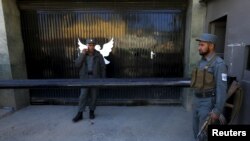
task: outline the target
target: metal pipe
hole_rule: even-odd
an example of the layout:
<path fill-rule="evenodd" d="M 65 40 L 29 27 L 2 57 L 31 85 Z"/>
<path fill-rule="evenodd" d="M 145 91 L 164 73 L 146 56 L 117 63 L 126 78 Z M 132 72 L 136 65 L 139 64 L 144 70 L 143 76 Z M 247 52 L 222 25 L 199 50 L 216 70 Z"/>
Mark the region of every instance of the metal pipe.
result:
<path fill-rule="evenodd" d="M 156 86 L 177 87 L 189 87 L 190 85 L 190 79 L 186 78 L 142 78 L 128 79 L 124 79 L 109 78 L 105 79 L 84 79 L 86 80 L 78 79 L 36 79 L 16 80 L 0 80 L 0 89 L 13 89 L 34 88 L 49 88 L 70 87 L 118 87 L 122 87 L 126 86 L 133 87 L 143 87 L 148 86 L 152 87 Z"/>

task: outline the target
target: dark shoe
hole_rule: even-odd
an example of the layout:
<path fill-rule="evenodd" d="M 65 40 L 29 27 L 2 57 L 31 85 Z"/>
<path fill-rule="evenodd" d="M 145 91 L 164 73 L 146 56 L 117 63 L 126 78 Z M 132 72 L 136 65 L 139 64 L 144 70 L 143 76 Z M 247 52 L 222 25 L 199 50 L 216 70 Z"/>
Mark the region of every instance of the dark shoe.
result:
<path fill-rule="evenodd" d="M 89 114 L 89 118 L 92 119 L 96 118 L 95 117 L 94 111 L 92 110 L 90 110 Z"/>
<path fill-rule="evenodd" d="M 78 121 L 83 119 L 83 113 L 82 112 L 78 112 L 76 116 L 71 120 L 74 122 L 78 122 Z"/>

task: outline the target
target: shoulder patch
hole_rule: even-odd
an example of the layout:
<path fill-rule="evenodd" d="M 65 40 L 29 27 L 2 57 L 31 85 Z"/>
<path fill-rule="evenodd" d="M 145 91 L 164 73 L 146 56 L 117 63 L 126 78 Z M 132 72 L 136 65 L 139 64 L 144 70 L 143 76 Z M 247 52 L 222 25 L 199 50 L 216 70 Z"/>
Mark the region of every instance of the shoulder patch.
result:
<path fill-rule="evenodd" d="M 222 79 L 222 81 L 227 81 L 227 74 L 226 73 L 222 73 L 221 75 Z"/>

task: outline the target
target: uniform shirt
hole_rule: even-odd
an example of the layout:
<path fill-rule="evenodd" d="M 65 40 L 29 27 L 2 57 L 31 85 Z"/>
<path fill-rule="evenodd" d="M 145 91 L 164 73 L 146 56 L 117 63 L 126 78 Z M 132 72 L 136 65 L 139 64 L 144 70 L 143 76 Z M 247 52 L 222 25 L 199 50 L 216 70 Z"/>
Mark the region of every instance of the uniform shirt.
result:
<path fill-rule="evenodd" d="M 92 55 L 93 56 L 89 55 L 88 55 L 86 56 L 87 62 L 87 66 L 88 72 L 92 72 L 93 70 L 93 60 L 94 56 Z"/>
<path fill-rule="evenodd" d="M 93 57 L 93 63 L 87 63 L 87 54 L 83 53 L 80 53 L 80 54 L 74 61 L 76 67 L 79 68 L 79 73 L 80 79 L 89 78 L 88 72 L 88 64 L 92 64 L 92 68 L 90 65 L 89 68 L 91 68 L 93 72 L 93 78 L 105 78 L 106 71 L 105 67 L 106 69 L 105 63 L 103 57 L 99 52 L 95 50 Z"/>
<path fill-rule="evenodd" d="M 218 114 L 222 113 L 227 96 L 227 68 L 225 63 L 223 59 L 218 56 L 216 56 L 216 57 L 213 61 L 208 68 L 208 72 L 212 73 L 214 77 L 215 82 L 215 86 L 214 91 L 216 96 L 213 111 L 214 113 Z M 198 68 L 200 69 L 204 69 L 207 64 L 216 54 L 212 54 L 206 57 L 202 57 L 198 64 Z"/>

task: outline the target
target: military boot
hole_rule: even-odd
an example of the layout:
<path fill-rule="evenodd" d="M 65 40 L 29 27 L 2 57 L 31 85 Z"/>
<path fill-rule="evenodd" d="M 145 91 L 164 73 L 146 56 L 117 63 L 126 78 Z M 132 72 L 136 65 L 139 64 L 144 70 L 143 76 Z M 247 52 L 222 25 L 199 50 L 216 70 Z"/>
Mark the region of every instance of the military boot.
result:
<path fill-rule="evenodd" d="M 74 122 L 78 122 L 78 121 L 83 119 L 83 112 L 78 112 L 76 116 L 71 120 Z"/>
<path fill-rule="evenodd" d="M 95 117 L 94 110 L 90 110 L 89 113 L 89 117 L 90 119 L 94 119 Z"/>

